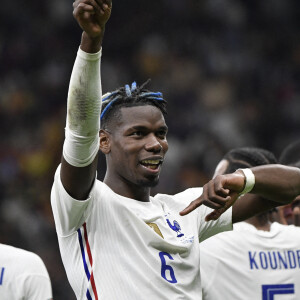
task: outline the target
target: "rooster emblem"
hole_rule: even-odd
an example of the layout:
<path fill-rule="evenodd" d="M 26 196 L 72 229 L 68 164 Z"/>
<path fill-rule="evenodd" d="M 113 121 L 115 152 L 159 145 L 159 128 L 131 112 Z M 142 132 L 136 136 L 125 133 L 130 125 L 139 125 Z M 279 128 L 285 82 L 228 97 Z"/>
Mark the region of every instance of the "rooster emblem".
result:
<path fill-rule="evenodd" d="M 174 220 L 172 225 L 168 218 L 166 218 L 167 223 L 171 229 L 177 233 L 177 236 L 178 238 L 184 236 L 183 232 L 182 234 L 181 232 L 181 228 L 179 223 L 175 220 Z"/>

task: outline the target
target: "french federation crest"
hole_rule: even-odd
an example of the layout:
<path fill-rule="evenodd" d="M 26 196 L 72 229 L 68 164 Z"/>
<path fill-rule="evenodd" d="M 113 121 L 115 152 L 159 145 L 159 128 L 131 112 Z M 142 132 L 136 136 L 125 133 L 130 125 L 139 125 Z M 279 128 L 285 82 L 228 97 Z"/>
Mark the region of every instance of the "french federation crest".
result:
<path fill-rule="evenodd" d="M 172 230 L 176 232 L 178 238 L 184 236 L 184 235 L 181 231 L 181 227 L 179 223 L 177 222 L 179 221 L 173 220 L 173 225 L 170 221 L 169 218 L 169 214 L 167 215 L 165 215 L 166 221 L 169 226 Z"/>

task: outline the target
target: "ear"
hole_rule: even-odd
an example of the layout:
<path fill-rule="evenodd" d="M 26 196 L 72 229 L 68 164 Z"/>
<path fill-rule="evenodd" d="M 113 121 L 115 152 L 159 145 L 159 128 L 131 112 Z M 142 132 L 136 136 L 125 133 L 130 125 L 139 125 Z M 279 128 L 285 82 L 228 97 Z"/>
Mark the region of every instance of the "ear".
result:
<path fill-rule="evenodd" d="M 110 152 L 110 140 L 109 133 L 103 129 L 100 129 L 99 135 L 100 139 L 100 149 L 102 153 L 107 154 Z"/>

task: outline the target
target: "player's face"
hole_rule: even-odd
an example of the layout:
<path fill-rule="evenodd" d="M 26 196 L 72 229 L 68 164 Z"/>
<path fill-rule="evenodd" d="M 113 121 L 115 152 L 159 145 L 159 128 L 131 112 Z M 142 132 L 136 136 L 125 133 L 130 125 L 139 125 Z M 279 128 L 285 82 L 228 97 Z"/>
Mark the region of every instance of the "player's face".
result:
<path fill-rule="evenodd" d="M 108 162 L 108 172 L 114 172 L 119 179 L 128 183 L 148 187 L 155 186 L 158 182 L 162 164 L 166 153 L 168 149 L 168 144 L 166 139 L 167 129 L 164 117 L 159 109 L 150 105 L 145 106 L 129 107 L 121 108 L 121 117 L 114 128 L 113 133 L 111 134 L 109 159 Z"/>
<path fill-rule="evenodd" d="M 298 212 L 300 207 L 300 195 L 296 197 L 291 204 L 289 204 L 283 207 L 283 211 L 284 217 L 288 225 L 294 224 L 295 220 L 295 215 L 300 214 L 296 212 Z"/>

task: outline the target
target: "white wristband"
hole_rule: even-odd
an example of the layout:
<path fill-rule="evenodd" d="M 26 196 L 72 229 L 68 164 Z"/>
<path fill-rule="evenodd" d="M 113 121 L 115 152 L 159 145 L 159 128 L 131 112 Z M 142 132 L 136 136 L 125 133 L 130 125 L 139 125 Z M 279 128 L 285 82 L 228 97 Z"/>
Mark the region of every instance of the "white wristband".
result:
<path fill-rule="evenodd" d="M 243 169 L 237 169 L 240 170 L 244 173 L 245 177 L 245 186 L 242 192 L 240 192 L 240 195 L 243 195 L 250 192 L 253 188 L 255 184 L 255 177 L 251 169 L 247 168 Z"/>
<path fill-rule="evenodd" d="M 98 153 L 99 149 L 99 145 L 100 139 L 98 134 L 95 136 L 87 137 L 75 135 L 72 131 L 66 128 L 65 133 L 65 139 L 63 147 L 63 156 L 68 163 L 73 166 L 78 167 L 84 167 L 91 164 L 95 158 Z"/>

